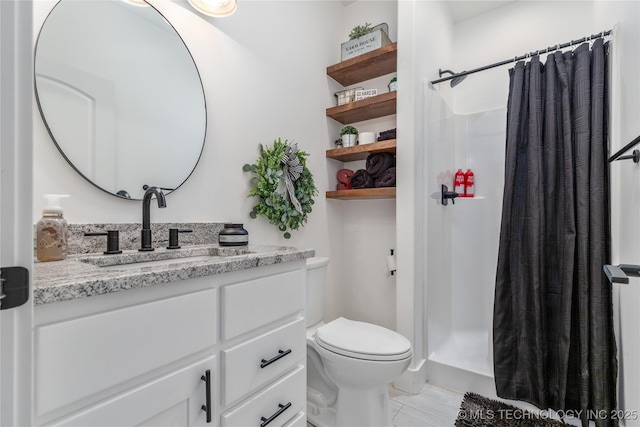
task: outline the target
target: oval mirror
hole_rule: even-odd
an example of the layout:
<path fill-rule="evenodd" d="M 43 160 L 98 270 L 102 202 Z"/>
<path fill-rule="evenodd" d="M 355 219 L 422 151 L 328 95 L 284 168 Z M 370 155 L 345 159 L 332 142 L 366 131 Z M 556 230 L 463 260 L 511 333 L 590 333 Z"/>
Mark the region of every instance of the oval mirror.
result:
<path fill-rule="evenodd" d="M 120 0 L 86 1 L 62 0 L 56 4 L 43 24 L 36 44 L 35 57 L 35 86 L 37 103 L 49 134 L 64 157 L 76 171 L 100 189 L 123 198 L 141 199 L 147 186 L 157 186 L 169 192 L 179 187 L 192 173 L 202 152 L 206 129 L 206 108 L 203 88 L 194 60 L 178 33 L 158 11 L 142 0 Z"/>

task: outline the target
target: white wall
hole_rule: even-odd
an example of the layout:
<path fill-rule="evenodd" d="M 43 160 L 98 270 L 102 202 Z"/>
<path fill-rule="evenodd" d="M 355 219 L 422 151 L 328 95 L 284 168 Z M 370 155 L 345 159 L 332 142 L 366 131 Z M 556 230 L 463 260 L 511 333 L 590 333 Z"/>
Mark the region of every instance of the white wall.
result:
<path fill-rule="evenodd" d="M 395 1 L 356 2 L 346 7 L 340 1 L 241 1 L 236 13 L 230 17 L 215 19 L 198 14 L 185 1 L 149 0 L 179 32 L 193 56 L 200 73 L 206 96 L 208 125 L 204 150 L 196 170 L 183 186 L 168 196 L 166 209 L 152 208 L 151 217 L 154 222 L 185 221 L 231 221 L 244 223 L 253 243 L 290 245 L 315 248 L 317 256 L 331 256 L 326 293 L 325 319 L 330 320 L 340 315 L 395 327 L 394 279 L 387 276 L 385 271 L 370 268 L 373 263 L 379 263 L 395 245 L 395 204 L 393 200 L 355 202 L 324 199 L 325 190 L 335 188 L 335 173 L 344 165 L 325 159 L 325 150 L 333 147 L 341 125 L 325 116 L 325 108 L 335 105 L 334 93 L 342 87 L 326 75 L 326 67 L 340 61 L 340 43 L 347 41 L 351 28 L 359 24 L 388 22 L 392 41 L 396 40 L 397 5 Z M 258 156 L 258 144 L 270 144 L 279 137 L 297 142 L 300 148 L 310 153 L 308 165 L 314 176 L 319 193 L 308 223 L 288 240 L 264 218 L 250 219 L 248 214 L 255 203 L 248 197 L 250 174 L 241 171 L 244 163 L 254 163 Z M 117 198 L 99 191 L 70 168 L 52 143 L 36 109 L 34 123 L 34 222 L 40 217 L 43 193 L 72 195 L 64 203 L 66 219 L 72 223 L 141 221 L 141 203 Z M 360 131 L 380 131 L 395 127 L 395 117 L 358 123 Z M 38 30 L 55 1 L 34 2 L 34 32 Z M 367 83 L 367 87 L 386 91 L 388 76 Z"/>
<path fill-rule="evenodd" d="M 605 29 L 597 27 L 593 21 L 593 3 L 589 1 L 517 1 L 456 24 L 454 30 L 454 71 L 468 70 L 501 61 L 533 51 L 595 33 Z M 506 106 L 508 91 L 508 71 L 510 64 L 469 76 L 453 90 L 453 107 L 455 113 L 465 114 L 489 110 Z"/>
<path fill-rule="evenodd" d="M 395 329 L 395 293 L 396 279 L 388 273 L 386 266 L 386 258 L 390 253 L 390 249 L 396 249 L 396 200 L 392 199 L 377 200 L 328 201 L 328 205 L 337 205 L 342 219 L 342 258 L 333 257 L 333 262 L 340 262 L 343 278 L 344 316 L 355 320 L 364 321 Z M 343 41 L 348 40 L 348 34 L 353 27 L 367 23 L 374 25 L 381 23 L 387 23 L 389 27 L 389 36 L 392 41 L 397 41 L 397 3 L 393 1 L 356 1 L 345 8 L 345 30 Z M 365 131 L 379 132 L 396 127 L 396 116 L 384 117 L 354 124 L 360 132 Z M 388 92 L 387 83 L 396 73 L 353 85 L 368 88 L 377 88 L 379 93 Z M 354 170 L 364 167 L 364 162 L 344 163 L 344 167 Z"/>

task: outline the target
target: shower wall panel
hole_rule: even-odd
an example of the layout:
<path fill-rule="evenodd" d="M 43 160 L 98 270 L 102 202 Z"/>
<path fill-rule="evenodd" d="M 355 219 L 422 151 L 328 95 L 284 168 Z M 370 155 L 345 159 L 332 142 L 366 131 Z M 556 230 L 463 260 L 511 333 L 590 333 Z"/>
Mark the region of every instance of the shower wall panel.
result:
<path fill-rule="evenodd" d="M 424 206 L 426 230 L 425 231 L 427 259 L 424 264 L 426 283 L 426 291 L 427 355 L 436 347 L 442 344 L 450 334 L 452 319 L 451 312 L 453 307 L 451 288 L 451 232 L 449 211 L 440 204 L 440 185 L 446 182 L 450 188 L 452 184 L 452 167 L 454 155 L 452 141 L 454 137 L 453 113 L 441 96 L 431 85 L 427 83 L 424 100 L 425 128 L 426 133 L 423 137 L 425 141 L 424 164 L 426 168 Z"/>
<path fill-rule="evenodd" d="M 468 115 L 455 115 L 435 89 L 427 89 L 428 103 L 425 134 L 427 175 L 426 213 L 428 254 L 426 263 L 427 291 L 427 318 L 428 374 L 432 382 L 455 390 L 493 393 L 492 328 L 492 314 L 502 198 L 506 107 Z M 476 180 L 476 198 L 460 198 L 444 207 L 434 195 L 442 182 L 451 187 L 453 173 L 458 169 L 473 169 Z"/>

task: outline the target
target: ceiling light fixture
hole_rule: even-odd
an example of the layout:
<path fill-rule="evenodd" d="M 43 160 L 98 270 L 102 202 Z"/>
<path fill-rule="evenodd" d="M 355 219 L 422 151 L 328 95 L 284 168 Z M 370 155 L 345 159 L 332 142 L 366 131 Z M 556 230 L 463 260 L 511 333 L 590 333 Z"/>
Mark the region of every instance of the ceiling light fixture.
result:
<path fill-rule="evenodd" d="M 201 13 L 215 17 L 226 17 L 232 15 L 237 9 L 237 0 L 188 0 L 192 7 Z"/>

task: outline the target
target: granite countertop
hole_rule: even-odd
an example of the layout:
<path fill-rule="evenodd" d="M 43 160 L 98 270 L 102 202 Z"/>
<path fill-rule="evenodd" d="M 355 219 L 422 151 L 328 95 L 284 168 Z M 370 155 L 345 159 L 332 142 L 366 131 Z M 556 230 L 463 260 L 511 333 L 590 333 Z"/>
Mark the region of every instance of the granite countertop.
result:
<path fill-rule="evenodd" d="M 251 245 L 240 247 L 221 247 L 216 244 L 184 246 L 180 249 L 170 250 L 159 248 L 152 252 L 141 253 L 136 250 L 124 250 L 122 254 L 114 255 L 104 255 L 100 253 L 82 254 L 75 254 L 62 261 L 46 262 L 36 262 L 34 266 L 34 305 L 45 304 L 110 293 L 130 289 L 212 275 L 304 259 L 314 256 L 314 250 L 281 246 Z M 154 264 L 146 264 L 139 261 L 150 261 Z M 160 261 L 168 259 L 172 261 Z"/>

